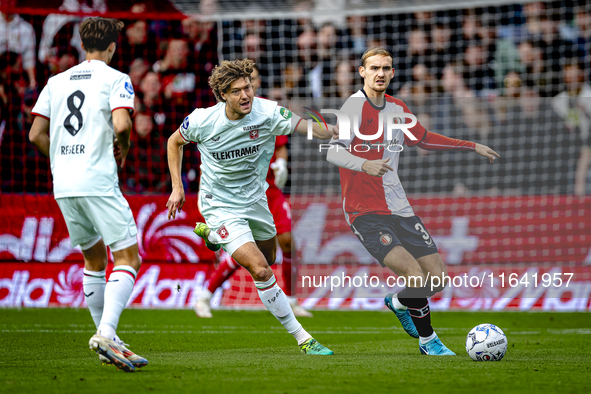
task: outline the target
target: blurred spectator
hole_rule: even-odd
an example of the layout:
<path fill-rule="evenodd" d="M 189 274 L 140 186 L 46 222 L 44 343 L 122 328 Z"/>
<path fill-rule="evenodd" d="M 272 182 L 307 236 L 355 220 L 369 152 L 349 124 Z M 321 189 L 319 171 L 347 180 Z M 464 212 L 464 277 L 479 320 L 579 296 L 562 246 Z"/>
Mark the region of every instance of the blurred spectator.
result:
<path fill-rule="evenodd" d="M 413 23 L 416 28 L 426 33 L 427 34 L 431 31 L 434 20 L 433 13 L 429 11 L 420 11 L 413 14 L 414 18 Z"/>
<path fill-rule="evenodd" d="M 132 63 L 139 58 L 143 59 L 150 64 L 154 64 L 157 60 L 158 43 L 154 34 L 148 30 L 148 25 L 146 21 L 142 20 L 136 20 L 125 25 L 125 33 L 121 35 L 121 45 L 117 49 L 116 54 L 111 62 L 111 66 L 125 73 L 129 72 Z"/>
<path fill-rule="evenodd" d="M 336 69 L 337 47 L 337 32 L 335 26 L 330 23 L 325 23 L 320 29 L 318 33 L 318 56 L 321 69 L 320 73 L 321 77 L 321 84 L 322 96 L 327 97 L 334 96 L 334 93 L 331 88 L 333 84 L 334 70 Z"/>
<path fill-rule="evenodd" d="M 166 158 L 166 141 L 154 128 L 152 115 L 143 108 L 140 108 L 134 119 L 134 132 L 131 139 L 131 146 L 128 154 L 126 160 L 124 172 L 122 175 L 122 189 L 126 192 L 133 192 L 140 193 L 148 191 L 153 192 L 165 192 L 168 188 L 169 179 Z"/>
<path fill-rule="evenodd" d="M 552 101 L 552 106 L 555 112 L 562 118 L 571 134 L 583 142 L 576 170 L 574 189 L 574 193 L 581 196 L 586 194 L 586 190 L 589 162 L 589 141 L 591 133 L 591 86 L 585 82 L 584 66 L 581 62 L 574 59 L 572 61 L 565 64 L 563 68 L 564 83 L 566 90 L 557 95 Z"/>
<path fill-rule="evenodd" d="M 36 37 L 33 27 L 29 23 L 25 21 L 17 14 L 7 14 L 0 12 L 0 54 L 8 52 L 13 52 L 22 55 L 22 65 L 27 74 L 30 87 L 37 87 L 36 74 L 36 60 L 35 51 Z"/>
<path fill-rule="evenodd" d="M 366 25 L 367 27 L 367 18 L 364 16 L 354 16 L 352 15 L 347 17 L 347 31 L 346 29 L 347 48 L 350 48 L 354 57 L 358 58 L 364 53 L 367 48 L 366 42 L 367 32 Z"/>
<path fill-rule="evenodd" d="M 284 90 L 282 89 L 281 84 L 278 83 L 273 86 L 273 88 L 269 89 L 268 93 L 266 98 L 270 100 L 275 101 L 279 103 L 279 105 L 286 107 L 288 106 L 288 98 Z"/>
<path fill-rule="evenodd" d="M 583 66 L 579 61 L 574 60 L 565 64 L 563 68 L 564 82 L 565 90 L 553 98 L 552 103 L 552 107 L 560 116 L 565 122 L 570 131 L 579 134 L 582 138 L 586 138 L 591 131 L 591 86 L 585 82 L 585 76 Z"/>
<path fill-rule="evenodd" d="M 140 83 L 136 98 L 140 98 L 140 105 L 138 108 L 142 106 L 146 108 L 145 112 L 153 116 L 153 123 L 160 134 L 167 138 L 175 131 L 178 125 L 177 121 L 178 117 L 173 116 L 172 112 L 174 109 L 170 107 L 169 101 L 162 97 L 161 86 L 160 80 L 158 74 L 153 72 L 148 72 L 144 77 Z"/>
<path fill-rule="evenodd" d="M 321 67 L 318 67 L 317 42 L 316 34 L 314 30 L 308 29 L 300 33 L 297 39 L 298 57 L 300 64 L 303 64 L 303 72 L 305 76 L 306 89 L 312 97 L 321 97 L 322 90 Z"/>
<path fill-rule="evenodd" d="M 58 49 L 58 51 L 55 56 L 53 55 L 48 58 L 48 64 L 50 76 L 56 75 L 67 70 L 72 67 L 79 63 L 78 58 L 78 52 L 74 49 L 70 47 L 63 47 Z"/>
<path fill-rule="evenodd" d="M 435 57 L 434 65 L 436 68 L 437 76 L 441 77 L 441 73 L 444 67 L 451 62 L 456 60 L 457 55 L 461 52 L 461 48 L 459 40 L 453 39 L 453 32 L 449 25 L 442 23 L 438 23 L 432 31 L 431 38 L 432 46 Z"/>
<path fill-rule="evenodd" d="M 350 62 L 346 61 L 341 61 L 337 66 L 335 71 L 336 93 L 339 98 L 346 99 L 350 97 L 355 91 L 355 80 L 354 82 L 355 71 Z"/>
<path fill-rule="evenodd" d="M 441 81 L 442 86 L 445 93 L 444 101 L 451 101 L 452 108 L 448 109 L 448 114 L 444 115 L 445 111 L 440 114 L 444 123 L 440 126 L 448 131 L 441 131 L 446 134 L 453 130 L 460 130 L 468 128 L 471 133 L 476 132 L 479 133 L 478 140 L 484 140 L 492 128 L 485 108 L 483 108 L 485 100 L 476 100 L 476 94 L 468 85 L 463 77 L 458 64 L 452 63 L 444 68 Z M 453 119 L 457 122 L 459 120 L 462 126 L 448 124 L 447 128 L 445 125 Z M 473 136 L 462 139 L 474 140 Z M 463 138 L 458 136 L 454 138 Z"/>
<path fill-rule="evenodd" d="M 75 15 L 59 14 L 49 14 L 45 19 L 43 24 L 41 40 L 39 46 L 39 62 L 46 64 L 49 56 L 57 54 L 58 48 L 71 47 L 77 50 L 79 61 L 83 61 L 85 56 L 82 50 L 79 32 L 79 25 L 83 18 Z M 105 0 L 93 0 L 91 7 L 86 1 L 72 0 L 64 0 L 62 4 L 57 10 L 74 14 L 80 14 L 105 13 L 107 8 Z"/>
<path fill-rule="evenodd" d="M 542 14 L 546 14 L 546 3 L 538 1 L 524 4 L 523 7 L 523 13 L 525 17 L 525 24 L 512 24 L 499 28 L 499 36 L 502 38 L 506 38 L 517 44 L 526 39 L 535 39 L 539 38 L 541 34 L 540 17 Z"/>
<path fill-rule="evenodd" d="M 577 38 L 578 52 L 581 57 L 584 64 L 588 65 L 586 69 L 586 76 L 587 80 L 591 80 L 591 58 L 591 10 L 585 3 L 585 5 L 578 7 L 576 14 L 576 24 L 578 31 Z"/>
<path fill-rule="evenodd" d="M 218 57 L 217 48 L 218 44 L 216 24 L 214 22 L 202 21 L 196 16 L 188 18 L 185 18 L 182 22 L 183 33 L 187 39 L 189 44 L 191 55 L 191 61 L 195 66 L 196 76 L 197 74 L 196 86 L 200 89 L 204 89 L 209 90 L 208 83 L 208 78 L 215 65 L 218 63 Z"/>
<path fill-rule="evenodd" d="M 23 162 L 22 153 L 26 145 L 26 139 L 18 124 L 22 102 L 22 93 L 18 90 L 24 90 L 20 83 L 22 71 L 21 57 L 18 53 L 12 52 L 4 52 L 0 57 L 0 165 L 0 174 L 1 190 L 7 192 L 12 191 L 19 192 L 23 192 Z"/>
<path fill-rule="evenodd" d="M 286 89 L 286 93 L 289 99 L 296 97 L 303 98 L 308 96 L 308 91 L 306 83 L 305 76 L 303 68 L 295 63 L 290 63 L 285 66 L 282 71 L 282 76 L 283 84 Z"/>
<path fill-rule="evenodd" d="M 171 116 L 174 123 L 180 125 L 185 116 L 191 112 L 196 106 L 196 76 L 192 64 L 189 64 L 188 57 L 189 52 L 188 48 L 187 41 L 182 39 L 172 39 L 169 40 L 164 59 L 154 64 L 154 71 L 158 72 L 161 79 L 163 95 L 166 100 L 170 100 Z"/>
<path fill-rule="evenodd" d="M 129 68 L 129 76 L 135 91 L 138 89 L 143 78 L 150 69 L 150 65 L 145 59 L 141 58 L 136 58 L 131 64 Z"/>
<path fill-rule="evenodd" d="M 488 95 L 495 87 L 494 82 L 493 71 L 488 62 L 487 61 L 487 54 L 481 41 L 473 41 L 465 48 L 463 57 L 464 71 L 464 77 L 471 89 L 479 94 Z"/>
<path fill-rule="evenodd" d="M 523 81 L 519 72 L 515 70 L 511 70 L 503 77 L 503 84 L 501 94 L 493 100 L 496 121 L 501 123 L 506 122 L 508 118 L 510 118 L 514 108 L 518 106 L 522 88 Z"/>

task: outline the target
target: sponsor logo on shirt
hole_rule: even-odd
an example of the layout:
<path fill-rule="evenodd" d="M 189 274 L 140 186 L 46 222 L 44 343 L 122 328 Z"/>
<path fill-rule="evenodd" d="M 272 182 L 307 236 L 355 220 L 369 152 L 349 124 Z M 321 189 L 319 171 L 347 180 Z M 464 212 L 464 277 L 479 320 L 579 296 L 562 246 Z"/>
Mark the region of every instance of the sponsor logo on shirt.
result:
<path fill-rule="evenodd" d="M 182 126 L 181 124 L 181 128 L 184 130 L 182 131 L 187 131 L 189 126 L 189 118 L 187 115 L 183 121 Z"/>
<path fill-rule="evenodd" d="M 213 137 L 210 139 L 214 142 L 219 142 L 220 140 L 220 136 L 216 137 L 218 138 Z"/>
<path fill-rule="evenodd" d="M 291 111 L 287 109 L 282 107 L 279 112 L 286 120 L 291 118 L 292 117 L 292 113 Z"/>
<path fill-rule="evenodd" d="M 91 79 L 92 74 L 75 74 L 77 75 L 72 75 L 70 76 L 70 80 L 84 80 Z"/>
<path fill-rule="evenodd" d="M 254 125 L 242 127 L 244 131 L 248 131 L 256 129 L 260 129 L 263 125 L 261 124 L 257 124 L 259 125 Z"/>
<path fill-rule="evenodd" d="M 134 90 L 132 84 L 129 82 L 125 82 L 124 86 L 127 92 L 128 92 L 133 95 L 134 94 Z"/>
<path fill-rule="evenodd" d="M 222 160 L 235 159 L 257 153 L 260 149 L 260 145 L 254 145 L 256 146 L 247 147 L 239 149 L 229 151 L 221 152 L 212 152 L 212 155 L 215 160 Z"/>

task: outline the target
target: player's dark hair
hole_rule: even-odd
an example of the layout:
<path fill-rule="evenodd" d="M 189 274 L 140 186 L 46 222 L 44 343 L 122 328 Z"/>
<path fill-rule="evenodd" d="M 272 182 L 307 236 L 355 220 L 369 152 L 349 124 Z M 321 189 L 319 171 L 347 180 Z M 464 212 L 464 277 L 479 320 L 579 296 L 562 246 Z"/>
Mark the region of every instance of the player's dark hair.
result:
<path fill-rule="evenodd" d="M 255 62 L 253 60 L 245 58 L 231 61 L 224 60 L 214 68 L 208 82 L 217 100 L 223 102 L 227 101 L 222 98 L 221 93 L 226 93 L 232 82 L 242 78 L 248 79 L 250 82 L 251 75 L 254 69 Z"/>
<path fill-rule="evenodd" d="M 80 36 L 86 52 L 90 53 L 96 51 L 105 51 L 112 42 L 116 42 L 120 32 L 124 26 L 123 22 L 110 18 L 95 17 L 84 20 L 80 26 Z"/>
<path fill-rule="evenodd" d="M 365 63 L 368 58 L 374 56 L 379 55 L 383 56 L 392 58 L 393 60 L 393 57 L 389 51 L 382 47 L 373 47 L 368 49 L 367 49 L 362 56 L 361 60 L 361 64 L 364 68 L 365 67 Z"/>

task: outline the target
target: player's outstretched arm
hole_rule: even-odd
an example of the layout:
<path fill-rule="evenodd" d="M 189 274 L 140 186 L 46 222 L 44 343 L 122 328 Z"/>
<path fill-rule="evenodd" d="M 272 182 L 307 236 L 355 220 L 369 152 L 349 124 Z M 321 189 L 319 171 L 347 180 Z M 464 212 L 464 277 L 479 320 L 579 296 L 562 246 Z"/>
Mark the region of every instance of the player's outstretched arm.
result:
<path fill-rule="evenodd" d="M 480 155 L 488 158 L 491 164 L 494 163 L 495 158 L 500 158 L 499 154 L 487 146 L 473 142 L 450 138 L 434 132 L 425 131 L 425 133 L 420 141 L 415 145 L 426 150 L 437 151 L 460 150 L 473 150 Z"/>
<path fill-rule="evenodd" d="M 36 116 L 32 125 L 31 129 L 29 133 L 29 138 L 32 143 L 39 149 L 41 153 L 47 157 L 49 157 L 50 140 L 48 134 L 50 124 L 50 120 L 41 116 Z"/>
<path fill-rule="evenodd" d="M 181 176 L 181 167 L 183 151 L 183 147 L 186 143 L 180 134 L 178 129 L 168 140 L 167 149 L 168 165 L 171 176 L 172 186 L 173 190 L 166 205 L 168 209 L 168 219 L 176 217 L 176 213 L 181 211 L 185 201 L 184 187 L 183 186 Z"/>

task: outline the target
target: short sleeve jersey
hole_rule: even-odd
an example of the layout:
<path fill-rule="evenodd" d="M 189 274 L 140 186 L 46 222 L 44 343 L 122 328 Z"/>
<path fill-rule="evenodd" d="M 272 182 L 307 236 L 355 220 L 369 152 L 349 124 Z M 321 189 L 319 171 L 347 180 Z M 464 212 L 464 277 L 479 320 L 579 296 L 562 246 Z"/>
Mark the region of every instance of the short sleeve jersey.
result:
<path fill-rule="evenodd" d="M 221 102 L 214 106 L 206 109 L 197 109 L 185 118 L 179 130 L 182 137 L 186 142 L 195 142 L 201 154 L 201 176 L 200 191 L 206 194 L 210 205 L 215 206 L 247 206 L 255 203 L 264 197 L 268 185 L 265 180 L 275 148 L 275 136 L 291 134 L 292 130 L 292 113 L 288 109 L 278 106 L 276 102 L 255 97 L 253 103 L 251 112 L 240 120 L 232 121 L 227 118 L 225 103 Z"/>
<path fill-rule="evenodd" d="M 363 172 L 359 172 L 344 168 L 339 168 L 343 201 L 343 206 L 347 220 L 351 224 L 358 216 L 369 214 L 398 215 L 404 217 L 410 217 L 414 214 L 401 183 L 397 172 L 400 154 L 405 146 L 416 146 L 424 137 L 427 130 L 419 123 L 408 129 L 415 139 L 411 139 L 402 129 L 393 128 L 391 138 L 387 139 L 387 127 L 385 123 L 387 113 L 402 114 L 413 114 L 402 101 L 386 94 L 382 107 L 375 106 L 367 97 L 364 91 L 360 90 L 347 99 L 341 110 L 349 114 L 358 114 L 358 124 L 350 126 L 356 128 L 360 134 L 369 136 L 380 135 L 370 140 L 362 140 L 351 130 L 350 139 L 332 139 L 331 143 L 347 149 L 354 155 L 368 160 L 389 159 L 388 164 L 395 170 L 387 172 L 383 177 L 374 177 Z M 393 124 L 411 123 L 411 119 L 398 116 L 393 119 Z M 380 114 L 382 119 L 382 133 L 378 133 L 380 125 Z"/>
<path fill-rule="evenodd" d="M 113 126 L 112 111 L 123 107 L 133 113 L 134 99 L 134 91 L 129 77 L 99 60 L 89 60 L 51 78 L 42 91 L 32 113 L 50 119 L 50 162 L 52 172 L 55 198 L 90 196 L 113 196 L 118 188 L 117 166 L 113 153 L 114 130 Z"/>

